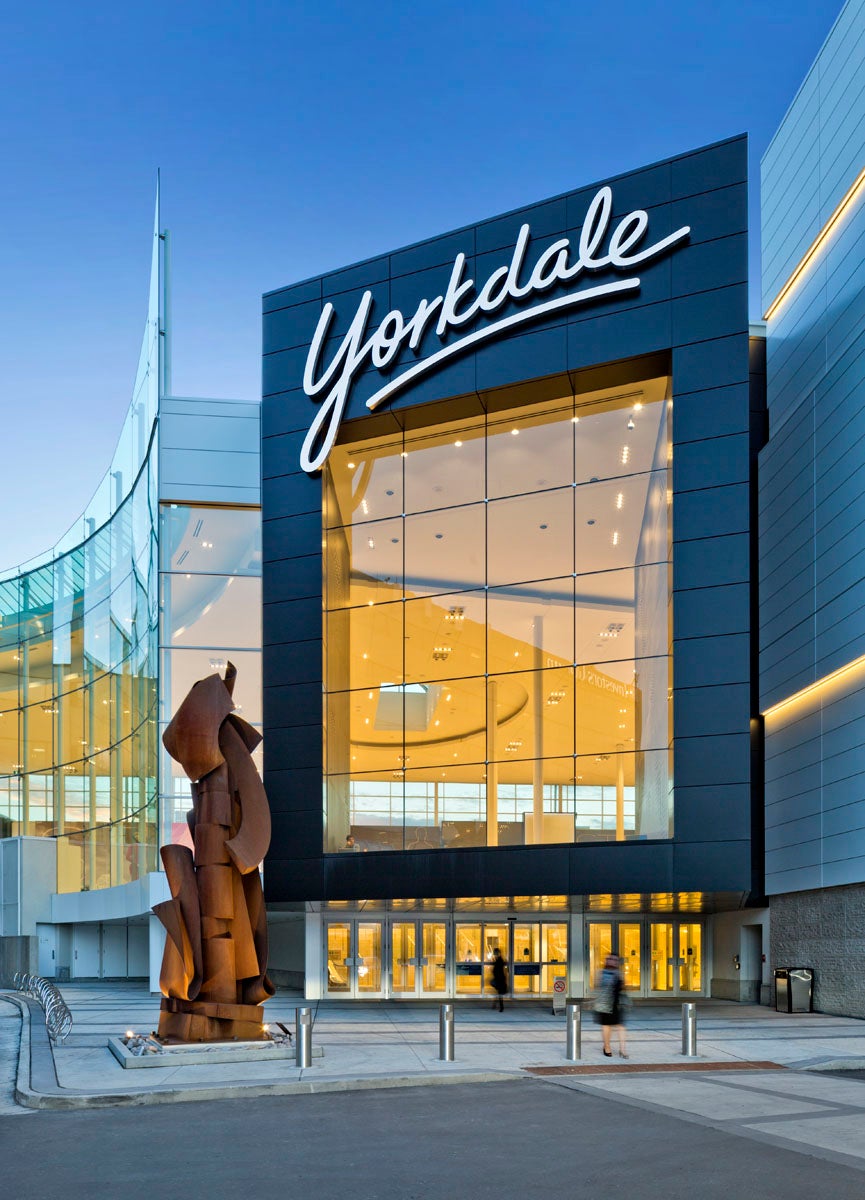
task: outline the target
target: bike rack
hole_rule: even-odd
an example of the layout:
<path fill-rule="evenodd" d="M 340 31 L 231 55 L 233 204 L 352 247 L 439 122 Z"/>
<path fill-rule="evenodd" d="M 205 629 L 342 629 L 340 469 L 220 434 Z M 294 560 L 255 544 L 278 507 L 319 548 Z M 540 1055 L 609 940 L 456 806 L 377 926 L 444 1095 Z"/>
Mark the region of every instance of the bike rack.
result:
<path fill-rule="evenodd" d="M 47 1030 L 52 1041 L 62 1043 L 72 1029 L 72 1016 L 61 994 L 54 984 L 42 977 L 16 971 L 13 977 L 13 985 L 15 990 L 38 1002 L 44 1011 Z"/>

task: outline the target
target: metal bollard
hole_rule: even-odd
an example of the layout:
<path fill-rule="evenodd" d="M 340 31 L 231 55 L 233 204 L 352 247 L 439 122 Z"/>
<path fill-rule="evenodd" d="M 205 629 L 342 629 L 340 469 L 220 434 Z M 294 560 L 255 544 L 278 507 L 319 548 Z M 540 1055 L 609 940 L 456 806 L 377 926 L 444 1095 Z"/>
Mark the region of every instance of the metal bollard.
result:
<path fill-rule="evenodd" d="M 581 1057 L 581 1010 L 579 1002 L 568 998 L 566 1005 L 566 1058 L 570 1061 L 578 1061 Z"/>
<path fill-rule="evenodd" d="M 310 1007 L 296 1008 L 296 1067 L 301 1068 L 310 1068 L 312 1055 L 312 1020 Z"/>
<path fill-rule="evenodd" d="M 445 1003 L 440 1005 L 439 1026 L 439 1060 L 447 1062 L 454 1062 L 454 1021 L 453 1004 Z"/>
<path fill-rule="evenodd" d="M 697 1014 L 696 1003 L 682 1003 L 682 1055 L 690 1057 L 697 1057 Z"/>

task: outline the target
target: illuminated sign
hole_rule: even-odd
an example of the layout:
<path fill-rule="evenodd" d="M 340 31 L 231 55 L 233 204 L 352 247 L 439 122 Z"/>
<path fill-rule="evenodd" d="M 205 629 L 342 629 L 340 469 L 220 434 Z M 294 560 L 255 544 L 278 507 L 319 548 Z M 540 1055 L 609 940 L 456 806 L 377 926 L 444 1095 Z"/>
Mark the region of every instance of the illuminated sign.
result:
<path fill-rule="evenodd" d="M 528 223 L 521 227 L 510 262 L 497 268 L 481 286 L 465 275 L 466 255 L 458 253 L 444 295 L 421 300 L 409 319 L 397 308 L 387 313 L 371 334 L 368 329 L 374 300 L 370 291 L 364 292 L 350 326 L 328 365 L 322 367 L 321 356 L 336 309 L 329 301 L 322 310 L 305 365 L 302 388 L 310 398 L 321 397 L 320 406 L 301 448 L 300 465 L 305 472 L 321 469 L 335 441 L 356 375 L 368 361 L 381 372 L 388 369 L 405 346 L 421 356 L 428 333 L 443 343 L 451 332 L 482 320 L 478 328 L 428 354 L 393 377 L 365 402 L 371 411 L 446 360 L 509 329 L 552 313 L 621 293 L 632 293 L 640 289 L 640 277 L 633 275 L 568 292 L 553 299 L 533 301 L 558 284 L 571 288 L 584 276 L 608 268 L 625 272 L 660 255 L 687 237 L 691 228 L 685 225 L 659 241 L 639 248 L 648 230 L 648 212 L 636 209 L 620 219 L 608 237 L 613 204 L 611 187 L 599 189 L 588 208 L 574 256 L 570 238 L 560 238 L 541 253 L 531 268 L 526 263 L 531 233 Z M 524 307 L 496 320 L 494 316 L 511 302 L 524 302 Z"/>

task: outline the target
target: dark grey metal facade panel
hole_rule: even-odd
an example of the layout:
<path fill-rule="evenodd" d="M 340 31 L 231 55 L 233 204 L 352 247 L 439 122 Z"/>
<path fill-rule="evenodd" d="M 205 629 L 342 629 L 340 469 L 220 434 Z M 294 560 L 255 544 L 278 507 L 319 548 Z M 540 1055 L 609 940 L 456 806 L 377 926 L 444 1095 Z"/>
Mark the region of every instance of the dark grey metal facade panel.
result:
<path fill-rule="evenodd" d="M 748 500 L 762 399 L 750 387 L 746 282 L 747 142 L 739 137 L 610 181 L 615 217 L 646 207 L 655 238 L 689 223 L 692 236 L 667 257 L 644 265 L 637 293 L 559 311 L 457 355 L 387 402 L 396 425 L 424 420 L 423 403 L 457 397 L 483 411 L 486 390 L 652 356 L 673 376 L 674 748 L 677 761 L 675 837 L 662 842 L 322 855 L 322 744 L 312 734 L 310 687 L 321 686 L 321 583 L 311 565 L 321 549 L 321 483 L 298 470 L 299 447 L 317 409 L 301 389 L 306 353 L 322 306 L 330 301 L 345 329 L 365 288 L 376 298 L 374 326 L 392 306 L 411 312 L 420 299 L 441 294 L 460 250 L 481 279 L 509 260 L 520 226 L 531 223 L 533 250 L 578 233 L 596 185 L 265 296 L 262 441 L 265 638 L 264 659 L 265 781 L 280 819 L 265 872 L 268 900 L 686 890 L 746 891 L 761 885 L 752 860 L 751 750 L 753 649 L 748 625 L 754 547 Z M 368 360 L 357 375 L 344 420 L 367 418 L 366 401 L 384 381 Z M 418 359 L 405 348 L 386 377 L 392 379 Z M 330 336 L 321 361 L 329 362 L 342 338 Z M 501 315 L 515 315 L 520 306 L 510 302 Z"/>

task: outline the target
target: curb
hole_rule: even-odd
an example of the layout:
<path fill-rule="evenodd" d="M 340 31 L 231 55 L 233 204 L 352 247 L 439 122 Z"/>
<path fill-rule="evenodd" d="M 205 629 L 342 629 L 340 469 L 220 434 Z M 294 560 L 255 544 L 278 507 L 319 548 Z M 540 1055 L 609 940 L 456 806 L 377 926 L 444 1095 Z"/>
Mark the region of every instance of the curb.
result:
<path fill-rule="evenodd" d="M 136 1107 L 189 1102 L 277 1096 L 288 1096 L 382 1089 L 514 1081 L 522 1076 L 504 1072 L 467 1071 L 459 1073 L 380 1076 L 359 1076 L 343 1079 L 302 1080 L 279 1083 L 206 1084 L 181 1088 L 87 1092 L 64 1089 L 57 1081 L 51 1090 L 37 1090 L 32 1087 L 33 1034 L 30 1008 L 25 999 L 13 993 L 4 993 L 2 998 L 17 1006 L 21 1015 L 21 1029 L 18 1064 L 14 1098 L 18 1104 L 29 1109 L 60 1111 L 114 1107 Z M 46 1032 L 44 1049 L 50 1054 L 53 1067 L 53 1052 Z"/>

